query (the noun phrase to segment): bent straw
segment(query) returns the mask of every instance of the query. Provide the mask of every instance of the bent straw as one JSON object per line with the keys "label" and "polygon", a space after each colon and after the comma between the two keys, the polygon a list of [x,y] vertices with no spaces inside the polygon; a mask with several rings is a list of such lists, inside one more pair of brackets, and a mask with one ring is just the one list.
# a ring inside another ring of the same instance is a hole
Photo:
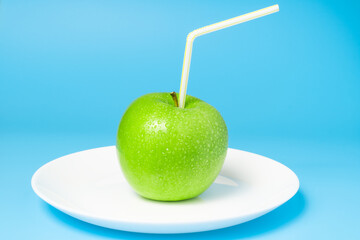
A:
{"label": "bent straw", "polygon": [[185,50],[183,65],[179,97],[179,107],[184,108],[185,106],[185,102],[188,79],[190,67],[193,42],[196,37],[212,32],[232,26],[245,22],[258,18],[274,13],[279,11],[279,7],[277,4],[272,6],[265,8],[252,12],[233,18],[213,24],[197,29],[193,31],[188,34],[186,43]]}

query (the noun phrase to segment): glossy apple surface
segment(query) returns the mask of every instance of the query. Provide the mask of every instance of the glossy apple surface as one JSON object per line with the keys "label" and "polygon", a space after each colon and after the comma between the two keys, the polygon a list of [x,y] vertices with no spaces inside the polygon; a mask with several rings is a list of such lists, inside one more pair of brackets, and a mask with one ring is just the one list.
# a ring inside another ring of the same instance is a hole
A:
{"label": "glossy apple surface", "polygon": [[226,126],[221,114],[213,107],[200,99],[187,95],[185,108],[176,107],[170,93],[151,93],[138,98],[128,107],[121,120],[117,135],[117,147],[118,157],[124,174],[127,180],[137,193],[146,198],[163,201],[175,201],[189,199],[197,196],[206,190],[213,182],[221,170],[227,152],[228,142],[228,134]]}

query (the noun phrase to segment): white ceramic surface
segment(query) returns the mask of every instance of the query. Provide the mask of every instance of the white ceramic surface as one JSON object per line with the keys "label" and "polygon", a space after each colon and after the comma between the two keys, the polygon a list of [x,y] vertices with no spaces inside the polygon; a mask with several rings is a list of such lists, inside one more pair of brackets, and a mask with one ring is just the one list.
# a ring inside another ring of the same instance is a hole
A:
{"label": "white ceramic surface", "polygon": [[233,149],[229,149],[222,171],[211,187],[197,198],[179,202],[158,202],[145,199],[137,195],[127,183],[122,173],[117,159],[115,146],[111,146],[82,151],[59,158],[44,165],[32,177],[32,187],[36,194],[45,201],[56,208],[76,218],[90,223],[109,228],[128,231],[148,233],[178,233],[197,232],[222,228],[242,223],[263,215],[289,200],[297,191],[299,187],[298,177],[287,167],[271,159],[252,153]]}

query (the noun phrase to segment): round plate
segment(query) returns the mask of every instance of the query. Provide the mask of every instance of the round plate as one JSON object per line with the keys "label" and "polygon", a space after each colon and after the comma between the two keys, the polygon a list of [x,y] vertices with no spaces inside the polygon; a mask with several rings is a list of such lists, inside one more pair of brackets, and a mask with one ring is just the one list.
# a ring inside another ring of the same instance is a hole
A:
{"label": "round plate", "polygon": [[117,159],[115,146],[110,146],[88,150],[72,154],[59,158],[44,165],[32,177],[32,187],[36,194],[45,201],[56,208],[78,219],[97,225],[109,228],[128,231],[148,233],[183,233],[204,231],[222,228],[242,223],[258,217],[274,209],[289,200],[297,191],[299,187],[298,177],[287,167],[271,159],[252,153],[233,149],[229,149],[222,171],[211,187],[198,197],[190,200],[175,202],[161,202],[144,199],[133,191],[124,178]]}

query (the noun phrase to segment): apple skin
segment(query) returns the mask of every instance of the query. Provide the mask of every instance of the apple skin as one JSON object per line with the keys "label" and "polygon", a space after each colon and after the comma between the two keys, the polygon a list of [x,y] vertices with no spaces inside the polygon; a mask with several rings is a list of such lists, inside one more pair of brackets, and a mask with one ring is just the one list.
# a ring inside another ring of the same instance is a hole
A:
{"label": "apple skin", "polygon": [[228,133],[226,125],[220,113],[213,107],[200,99],[187,95],[185,108],[176,107],[170,93],[151,93],[136,99],[127,109],[120,122],[117,135],[117,152],[122,170],[128,182],[138,194],[146,198],[162,201],[178,201],[193,198],[204,192],[214,181],[221,169],[227,153],[228,143]]}

